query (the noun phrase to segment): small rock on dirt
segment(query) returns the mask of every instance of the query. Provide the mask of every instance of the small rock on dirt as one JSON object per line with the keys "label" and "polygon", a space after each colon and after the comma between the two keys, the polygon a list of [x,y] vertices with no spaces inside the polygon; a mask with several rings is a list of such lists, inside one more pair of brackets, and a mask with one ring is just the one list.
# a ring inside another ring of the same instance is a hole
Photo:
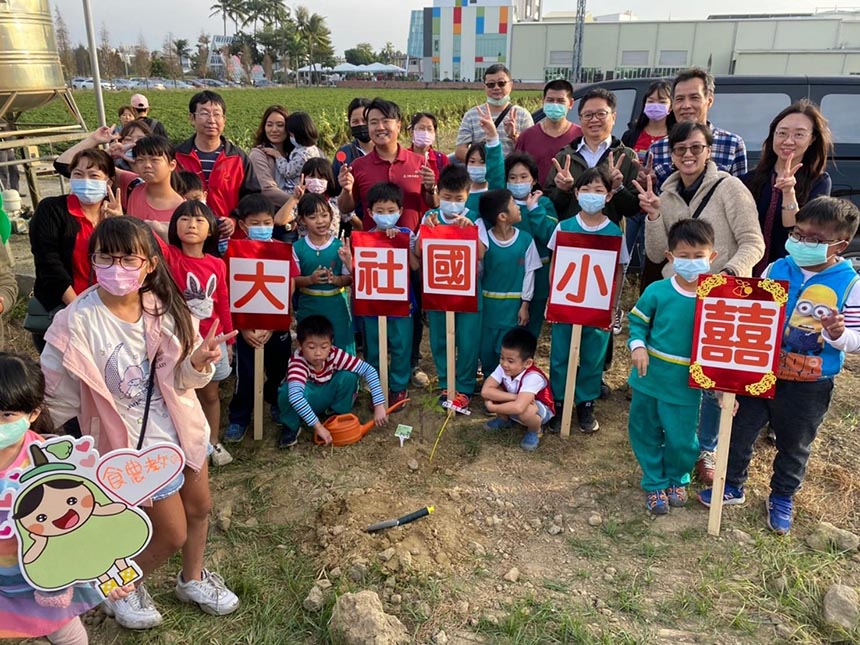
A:
{"label": "small rock on dirt", "polygon": [[517,567],[512,567],[504,576],[504,580],[515,583],[519,580],[520,572]]}
{"label": "small rock on dirt", "polygon": [[828,625],[849,631],[857,627],[860,622],[860,595],[851,587],[840,584],[834,584],[828,589],[823,601],[823,619]]}
{"label": "small rock on dirt", "polygon": [[484,546],[478,542],[472,542],[471,547],[472,552],[476,555],[481,556],[486,555],[486,550]]}
{"label": "small rock on dirt", "polygon": [[750,545],[754,544],[754,540],[751,535],[737,528],[733,528],[727,532],[727,536],[733,540],[741,544],[746,545]]}
{"label": "small rock on dirt", "polygon": [[315,585],[311,589],[307,596],[303,602],[303,608],[309,612],[318,612],[324,607],[324,596],[322,591],[319,587]]}
{"label": "small rock on dirt", "polygon": [[554,524],[548,528],[547,532],[551,535],[556,535],[560,534],[563,530],[563,528],[556,524]]}
{"label": "small rock on dirt", "polygon": [[433,642],[437,645],[446,645],[449,641],[449,640],[445,631],[441,629],[433,638]]}
{"label": "small rock on dirt", "polygon": [[357,562],[350,566],[350,568],[348,572],[348,576],[352,581],[361,583],[363,581],[367,573],[367,567],[364,563]]}
{"label": "small rock on dirt", "polygon": [[388,562],[395,555],[396,551],[393,547],[386,549],[379,554],[380,559],[384,562]]}
{"label": "small rock on dirt", "polygon": [[225,533],[229,531],[232,523],[232,503],[228,501],[220,508],[217,515],[216,522],[219,529]]}
{"label": "small rock on dirt", "polygon": [[786,577],[782,575],[771,578],[769,578],[766,583],[769,590],[776,595],[781,595],[785,593],[788,587],[788,581]]}
{"label": "small rock on dirt", "polygon": [[337,578],[341,576],[342,575],[342,571],[340,567],[335,567],[329,571],[329,576],[332,578]]}
{"label": "small rock on dirt", "polygon": [[673,629],[664,628],[658,630],[657,637],[662,641],[668,643],[696,643],[698,640],[696,634],[689,632]]}
{"label": "small rock on dirt", "polygon": [[330,629],[334,642],[344,645],[405,645],[410,639],[405,627],[398,618],[384,612],[380,597],[373,591],[366,590],[356,593],[346,593],[338,598],[333,610],[330,625]]}
{"label": "small rock on dirt", "polygon": [[413,471],[417,471],[419,468],[419,464],[417,460],[413,458],[409,460],[407,464],[409,469]]}
{"label": "small rock on dirt", "polygon": [[341,534],[345,531],[345,527],[341,525],[337,525],[337,526],[332,527],[331,532],[333,536],[337,536]]}
{"label": "small rock on dirt", "polygon": [[602,519],[600,515],[596,513],[594,513],[589,516],[587,521],[590,526],[595,527],[602,525]]}
{"label": "small rock on dirt", "polygon": [[839,551],[855,551],[860,545],[860,536],[854,534],[849,531],[838,528],[827,522],[821,522],[815,529],[806,539],[807,544],[815,551],[826,552],[835,547]]}
{"label": "small rock on dirt", "polygon": [[332,587],[332,583],[326,579],[321,579],[316,582],[316,586],[323,591],[330,589]]}

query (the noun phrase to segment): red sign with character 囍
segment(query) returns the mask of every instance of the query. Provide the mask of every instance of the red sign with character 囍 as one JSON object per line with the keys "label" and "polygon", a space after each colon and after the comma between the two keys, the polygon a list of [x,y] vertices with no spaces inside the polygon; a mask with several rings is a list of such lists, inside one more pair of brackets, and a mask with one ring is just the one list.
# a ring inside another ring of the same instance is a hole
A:
{"label": "red sign with character \u56cd", "polygon": [[689,383],[691,387],[729,392],[742,395],[769,398],[775,397],[776,378],[787,297],[788,282],[754,278],[738,278],[722,275],[700,276],[697,292],[695,320]]}
{"label": "red sign with character \u56cd", "polygon": [[564,232],[560,230],[556,235],[556,248],[554,252],[551,273],[550,293],[547,305],[546,318],[549,322],[588,326],[608,329],[612,323],[616,275],[623,238],[615,236]]}
{"label": "red sign with character \u56cd", "polygon": [[432,227],[421,225],[419,234],[422,254],[423,282],[422,306],[426,310],[472,313],[478,312],[477,274],[478,260],[478,235],[476,226],[443,225]]}
{"label": "red sign with character \u56cd", "polygon": [[290,286],[292,258],[292,245],[276,242],[263,242],[235,239],[230,241],[227,254],[230,309],[236,329],[289,329]]}
{"label": "red sign with character \u56cd", "polygon": [[350,238],[353,256],[354,296],[355,300],[353,313],[357,316],[408,316],[410,307],[409,298],[409,234],[400,231],[390,239],[385,233],[381,232],[353,232]]}

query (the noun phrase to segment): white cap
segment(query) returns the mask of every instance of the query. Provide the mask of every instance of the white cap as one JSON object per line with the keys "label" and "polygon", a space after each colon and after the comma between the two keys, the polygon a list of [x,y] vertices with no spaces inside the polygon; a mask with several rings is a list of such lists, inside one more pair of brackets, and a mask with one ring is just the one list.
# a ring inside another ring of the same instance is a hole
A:
{"label": "white cap", "polygon": [[136,94],[131,97],[130,103],[134,108],[145,109],[149,109],[149,104],[147,98],[142,94]]}

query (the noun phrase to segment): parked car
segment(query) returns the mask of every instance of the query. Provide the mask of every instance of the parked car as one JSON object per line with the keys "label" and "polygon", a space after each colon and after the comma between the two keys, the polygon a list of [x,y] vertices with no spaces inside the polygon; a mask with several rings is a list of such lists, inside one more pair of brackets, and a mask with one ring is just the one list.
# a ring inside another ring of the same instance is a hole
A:
{"label": "parked car", "polygon": [[125,90],[132,89],[136,87],[133,82],[129,79],[120,78],[115,80],[114,78],[113,83],[116,89],[121,90]]}
{"label": "parked car", "polygon": [[[834,149],[827,168],[832,180],[832,196],[849,199],[860,206],[860,122],[856,116],[860,111],[860,76],[831,77],[823,76],[762,76],[726,75],[716,77],[715,101],[709,112],[709,120],[719,127],[740,135],[746,142],[749,168],[753,168],[761,157],[761,146],[767,135],[770,122],[776,114],[791,103],[805,97],[818,104],[829,122],[834,144]],[[605,81],[578,87],[574,93],[574,105],[567,118],[578,123],[578,101],[590,88],[601,87],[612,91],[617,97],[617,117],[613,135],[619,138],[637,119],[648,87],[656,78]],[[860,269],[860,233],[844,254]],[[544,117],[541,109],[534,113],[535,123]]]}
{"label": "parked car", "polygon": [[183,80],[169,80],[164,82],[165,88],[170,89],[186,89],[193,88],[193,85]]}
{"label": "parked car", "polygon": [[254,87],[261,88],[271,88],[280,87],[280,85],[267,79],[259,79],[254,82]]}
{"label": "parked car", "polygon": [[75,77],[70,80],[70,85],[72,89],[83,89],[83,84],[87,79],[84,77]]}
{"label": "parked car", "polygon": [[204,79],[199,79],[201,83],[208,87],[225,87],[226,85],[225,83],[217,79],[203,78]]}
{"label": "parked car", "polygon": [[[91,77],[84,80],[80,85],[81,89],[94,89],[94,79]],[[110,82],[105,80],[101,80],[100,85],[103,90],[112,90],[116,89],[114,85]]]}

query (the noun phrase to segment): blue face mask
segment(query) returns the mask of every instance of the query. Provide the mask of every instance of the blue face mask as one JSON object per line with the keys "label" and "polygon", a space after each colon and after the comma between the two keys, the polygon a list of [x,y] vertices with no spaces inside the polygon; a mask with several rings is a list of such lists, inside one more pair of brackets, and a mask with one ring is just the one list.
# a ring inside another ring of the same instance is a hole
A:
{"label": "blue face mask", "polygon": [[675,272],[685,280],[689,282],[695,282],[701,274],[707,274],[710,270],[710,258],[696,258],[692,259],[682,258],[673,258],[673,267]]}
{"label": "blue face mask", "polygon": [[566,116],[568,112],[568,109],[566,105],[555,103],[544,103],[543,110],[546,117],[550,120],[556,122],[563,120]]}
{"label": "blue face mask", "polygon": [[607,195],[602,193],[594,193],[580,192],[577,198],[578,203],[582,211],[591,215],[599,213],[605,208]]}
{"label": "blue face mask", "polygon": [[104,180],[73,178],[70,181],[70,188],[71,194],[75,195],[82,204],[95,204],[102,201],[105,197],[107,193],[107,182]]}
{"label": "blue face mask", "polygon": [[378,228],[384,231],[395,227],[400,217],[400,213],[387,214],[385,213],[372,213],[372,218]]}
{"label": "blue face mask", "polygon": [[226,239],[219,239],[218,246],[219,253],[222,255],[227,251],[229,243],[229,239],[224,238]]}
{"label": "blue face mask", "polygon": [[488,104],[496,107],[500,107],[505,105],[510,102],[510,95],[506,95],[501,98],[497,99],[488,96],[486,100]]}
{"label": "blue face mask", "polygon": [[785,244],[785,248],[789,255],[799,267],[806,267],[820,265],[827,262],[829,245],[825,243],[819,243],[814,246],[810,246],[789,236]]}
{"label": "blue face mask", "polygon": [[459,202],[441,200],[439,208],[442,213],[446,216],[453,216],[462,214],[465,209],[465,201]]}
{"label": "blue face mask", "polygon": [[515,199],[526,199],[532,190],[533,184],[527,182],[523,183],[507,182],[507,189],[511,192]]}
{"label": "blue face mask", "polygon": [[254,241],[270,241],[273,233],[273,226],[248,226],[247,231],[248,239]]}
{"label": "blue face mask", "polygon": [[293,135],[291,135],[290,134],[289,139],[291,143],[294,147],[298,147],[299,145]]}
{"label": "blue face mask", "polygon": [[4,449],[16,444],[19,440],[20,441],[30,426],[30,422],[27,415],[22,415],[18,420],[8,423],[0,424],[0,449]]}
{"label": "blue face mask", "polygon": [[469,174],[470,178],[473,183],[484,183],[486,180],[486,165],[472,165],[466,167]]}

